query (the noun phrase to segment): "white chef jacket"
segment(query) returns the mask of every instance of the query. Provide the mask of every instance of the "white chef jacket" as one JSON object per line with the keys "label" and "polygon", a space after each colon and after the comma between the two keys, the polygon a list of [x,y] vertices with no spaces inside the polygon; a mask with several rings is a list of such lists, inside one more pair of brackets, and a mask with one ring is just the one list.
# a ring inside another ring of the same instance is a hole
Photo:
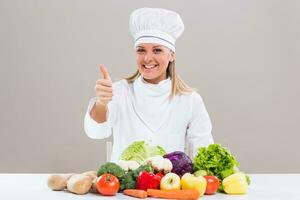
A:
{"label": "white chef jacket", "polygon": [[132,83],[128,83],[125,79],[113,83],[113,98],[108,105],[107,120],[102,123],[98,123],[91,118],[90,112],[96,101],[96,97],[90,100],[84,122],[84,128],[86,133],[90,138],[99,139],[108,138],[113,132],[113,144],[111,158],[111,162],[117,162],[121,154],[126,147],[135,141],[145,141],[151,145],[160,145],[169,153],[175,151],[184,151],[187,143],[192,149],[192,155],[195,156],[200,146],[207,146],[213,143],[213,138],[211,132],[211,122],[201,97],[196,91],[189,94],[177,95],[172,99],[170,99],[171,89],[172,82],[169,78],[156,84],[146,83],[141,76]]}

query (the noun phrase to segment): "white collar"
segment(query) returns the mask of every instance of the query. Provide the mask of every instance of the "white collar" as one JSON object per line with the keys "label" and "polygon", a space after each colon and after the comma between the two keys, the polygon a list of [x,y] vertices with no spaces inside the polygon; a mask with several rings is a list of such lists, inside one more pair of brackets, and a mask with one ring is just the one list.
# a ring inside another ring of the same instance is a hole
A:
{"label": "white collar", "polygon": [[143,88],[143,95],[155,96],[159,96],[169,94],[171,94],[171,89],[172,83],[170,79],[170,78],[165,79],[156,84],[148,83],[150,82],[145,81],[141,75],[134,83],[135,83],[135,87],[139,88]]}
{"label": "white collar", "polygon": [[160,127],[162,127],[166,120],[168,120],[172,110],[172,106],[174,102],[170,100],[171,90],[171,82],[170,78],[161,81],[157,84],[153,84],[146,82],[141,76],[133,82],[133,108],[140,119],[153,133],[157,132]]}

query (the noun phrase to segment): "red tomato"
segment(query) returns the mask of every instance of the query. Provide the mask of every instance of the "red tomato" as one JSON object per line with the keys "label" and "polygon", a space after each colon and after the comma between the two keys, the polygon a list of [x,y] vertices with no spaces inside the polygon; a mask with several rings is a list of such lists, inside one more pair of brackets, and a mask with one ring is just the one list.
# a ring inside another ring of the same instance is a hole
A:
{"label": "red tomato", "polygon": [[212,195],[210,194],[215,194],[215,193],[218,189],[219,185],[219,181],[217,177],[215,176],[204,176],[205,180],[206,178],[207,183],[206,190],[205,189],[205,194]]}
{"label": "red tomato", "polygon": [[112,196],[116,194],[118,192],[120,185],[118,178],[111,174],[104,174],[100,176],[97,181],[97,189],[100,194],[107,196]]}

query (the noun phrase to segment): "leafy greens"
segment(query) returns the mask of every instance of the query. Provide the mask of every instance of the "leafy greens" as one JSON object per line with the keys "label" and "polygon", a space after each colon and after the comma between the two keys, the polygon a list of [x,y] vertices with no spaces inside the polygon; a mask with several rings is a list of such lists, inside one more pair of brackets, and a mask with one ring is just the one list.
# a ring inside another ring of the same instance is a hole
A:
{"label": "leafy greens", "polygon": [[134,160],[138,162],[139,164],[143,163],[143,161],[150,157],[157,156],[155,155],[160,155],[162,156],[166,154],[166,152],[162,147],[158,146],[151,146],[144,141],[136,141],[127,147],[123,152],[120,157],[120,160]]}
{"label": "leafy greens", "polygon": [[198,154],[194,157],[193,162],[193,169],[194,171],[201,170],[206,170],[209,175],[215,175],[221,180],[234,173],[235,173],[235,170],[239,165],[235,158],[229,151],[229,150],[223,147],[219,144],[212,144],[207,147],[200,147],[198,150]]}

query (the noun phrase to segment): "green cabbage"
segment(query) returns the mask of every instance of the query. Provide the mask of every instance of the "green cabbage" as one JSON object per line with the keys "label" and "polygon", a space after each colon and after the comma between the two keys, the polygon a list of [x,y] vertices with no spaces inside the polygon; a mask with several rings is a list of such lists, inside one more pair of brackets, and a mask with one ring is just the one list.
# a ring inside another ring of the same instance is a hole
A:
{"label": "green cabbage", "polygon": [[166,154],[166,152],[162,147],[158,146],[152,146],[148,145],[145,141],[136,141],[130,145],[124,150],[119,159],[122,160],[134,160],[141,164],[146,159],[157,155],[161,155],[162,156]]}
{"label": "green cabbage", "polygon": [[228,176],[234,173],[235,173],[235,171],[239,165],[234,156],[227,149],[223,147],[219,144],[212,144],[207,147],[200,147],[198,150],[198,154],[194,157],[193,162],[193,169],[194,171],[203,170],[207,171],[208,174],[217,176],[220,180],[222,180]]}

